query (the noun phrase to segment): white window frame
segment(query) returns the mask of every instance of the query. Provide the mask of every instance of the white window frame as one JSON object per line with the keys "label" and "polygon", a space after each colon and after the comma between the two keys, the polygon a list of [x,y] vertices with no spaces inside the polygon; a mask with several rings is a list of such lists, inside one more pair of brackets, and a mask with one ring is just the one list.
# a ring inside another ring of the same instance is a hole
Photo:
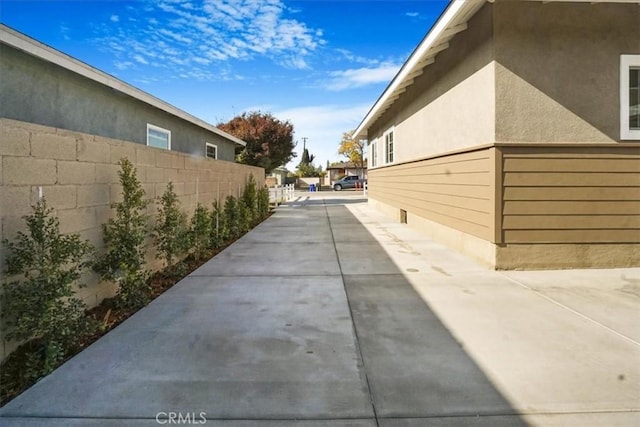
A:
{"label": "white window frame", "polygon": [[377,166],[377,139],[371,142],[369,151],[370,163],[371,168],[373,168]]}
{"label": "white window frame", "polygon": [[[205,157],[208,158],[217,160],[218,158],[218,147],[217,145],[212,143],[206,142],[205,145]],[[208,156],[207,149],[208,147],[212,147],[215,148],[215,157],[212,157]]]}
{"label": "white window frame", "polygon": [[[148,147],[149,146],[155,148],[170,150],[171,150],[171,131],[149,123],[147,123],[147,138],[146,142]],[[161,132],[167,134],[167,146],[166,148],[162,147],[157,147],[153,145],[150,144],[150,136],[149,131],[151,130],[155,130],[153,131]]]}
{"label": "white window frame", "polygon": [[629,121],[629,84],[629,70],[631,69],[640,68],[640,55],[621,55],[620,60],[620,140],[640,140],[640,129],[631,129]]}
{"label": "white window frame", "polygon": [[[395,162],[396,154],[396,147],[395,128],[391,128],[385,132],[383,136],[384,146],[384,158],[385,164],[391,164]],[[389,150],[389,135],[391,135],[391,144],[392,148],[393,149]],[[389,157],[391,153],[391,158]]]}

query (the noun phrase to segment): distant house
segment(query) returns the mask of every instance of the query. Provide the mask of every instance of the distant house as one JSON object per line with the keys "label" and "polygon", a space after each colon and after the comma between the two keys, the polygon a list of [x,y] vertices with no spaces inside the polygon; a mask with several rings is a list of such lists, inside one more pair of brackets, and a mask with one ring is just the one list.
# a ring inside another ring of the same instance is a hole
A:
{"label": "distant house", "polygon": [[332,186],[334,182],[340,179],[345,176],[355,175],[356,176],[361,176],[365,178],[367,177],[367,160],[365,160],[364,166],[364,170],[363,170],[352,162],[342,162],[331,165],[326,168],[328,176],[329,181],[328,185]]}
{"label": "distant house", "polygon": [[640,8],[637,1],[500,1],[460,0],[451,2],[356,129],[353,137],[368,139],[370,204],[439,240],[498,269],[541,268],[619,267],[640,265]]}
{"label": "distant house", "polygon": [[280,186],[287,184],[287,178],[289,171],[284,167],[278,167],[268,174],[266,178],[265,182],[269,187]]}
{"label": "distant house", "polygon": [[26,36],[0,23],[0,117],[31,123],[143,144],[154,147],[234,162],[236,145],[246,145],[243,141],[175,107],[116,78]]}

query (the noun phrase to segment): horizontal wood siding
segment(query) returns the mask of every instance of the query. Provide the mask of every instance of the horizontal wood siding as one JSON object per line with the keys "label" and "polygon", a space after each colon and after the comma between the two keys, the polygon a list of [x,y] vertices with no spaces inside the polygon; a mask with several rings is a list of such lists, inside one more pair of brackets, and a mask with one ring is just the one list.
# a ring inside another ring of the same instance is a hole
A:
{"label": "horizontal wood siding", "polygon": [[487,240],[493,240],[494,182],[492,148],[407,163],[368,171],[369,194],[371,198],[414,214]]}
{"label": "horizontal wood siding", "polygon": [[502,230],[505,243],[633,243],[640,242],[640,148],[619,146],[615,147],[591,147],[585,146],[567,147],[501,147],[503,176],[503,207]]}

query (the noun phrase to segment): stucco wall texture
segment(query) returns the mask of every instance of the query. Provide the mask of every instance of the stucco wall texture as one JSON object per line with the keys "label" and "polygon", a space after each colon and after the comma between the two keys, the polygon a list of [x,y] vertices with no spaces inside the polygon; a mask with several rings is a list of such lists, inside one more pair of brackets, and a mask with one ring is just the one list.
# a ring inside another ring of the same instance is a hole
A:
{"label": "stucco wall texture", "polygon": [[[435,63],[426,67],[423,74],[415,78],[414,82],[368,131],[368,141],[380,138],[387,129],[394,126],[396,142],[394,155],[396,163],[408,161],[493,142],[495,137],[495,72],[492,31],[493,16],[491,7],[484,7],[471,19],[466,30],[456,35],[450,42],[450,47],[437,55]],[[378,161],[383,158],[382,149],[378,149]]]}
{"label": "stucco wall texture", "polygon": [[620,54],[640,54],[640,8],[637,4],[593,3],[554,3],[499,1],[494,4],[493,32],[494,56],[496,63],[496,87],[495,100],[496,141],[513,142],[620,142]]}
{"label": "stucco wall texture", "polygon": [[[214,200],[223,200],[228,195],[239,196],[251,174],[259,187],[264,185],[264,170],[260,168],[153,148],[134,143],[6,119],[0,119],[0,239],[14,239],[17,232],[26,230],[23,216],[31,212],[31,206],[36,202],[40,188],[49,205],[54,208],[63,233],[79,233],[83,239],[88,239],[99,251],[103,246],[101,225],[114,215],[109,204],[121,200],[121,188],[118,175],[118,161],[125,156],[137,167],[137,175],[149,200],[162,195],[169,180],[173,183],[183,208],[190,217],[198,202],[209,208]],[[88,287],[80,289],[79,294],[91,308],[106,298],[115,294],[113,285],[99,282],[96,275],[92,274],[87,279]],[[155,252],[149,237],[147,257],[150,268],[160,268],[160,263],[155,258]],[[148,207],[151,225],[157,212],[157,204],[153,202]],[[2,246],[0,250],[0,271],[4,272],[6,249]],[[2,339],[0,360],[13,348],[6,348]]]}
{"label": "stucco wall texture", "polygon": [[221,136],[150,105],[140,100],[54,64],[34,57],[7,45],[2,45],[0,52],[0,100],[0,117],[138,143],[146,146],[147,128],[148,123],[171,131],[171,150],[204,157],[206,142],[218,145],[218,160],[235,161],[235,144]]}
{"label": "stucco wall texture", "polygon": [[395,127],[395,164],[495,142],[620,142],[620,54],[640,54],[640,9],[637,4],[587,3],[558,3],[497,1],[493,4],[488,3],[469,20],[467,29],[453,38],[448,49],[442,51],[406,91],[368,130],[369,142],[381,137],[386,130]]}
{"label": "stucco wall texture", "polygon": [[[400,209],[406,211],[407,223],[420,226],[442,241],[498,269],[624,267],[640,265],[640,190],[639,143],[620,139],[620,54],[640,54],[640,7],[636,4],[554,2],[497,0],[486,4],[467,22],[467,29],[457,34],[396,101],[367,131],[371,142],[393,127],[394,131],[394,164],[384,165],[383,140],[377,146],[377,167],[369,169],[369,200],[397,216]],[[494,153],[492,161],[481,163],[461,157],[484,149]],[[482,173],[489,178],[489,197],[475,188],[485,182],[473,175]],[[486,210],[486,201],[495,201]],[[488,212],[491,222],[482,218]],[[447,165],[443,172],[436,165]],[[484,233],[493,226],[494,233]]]}

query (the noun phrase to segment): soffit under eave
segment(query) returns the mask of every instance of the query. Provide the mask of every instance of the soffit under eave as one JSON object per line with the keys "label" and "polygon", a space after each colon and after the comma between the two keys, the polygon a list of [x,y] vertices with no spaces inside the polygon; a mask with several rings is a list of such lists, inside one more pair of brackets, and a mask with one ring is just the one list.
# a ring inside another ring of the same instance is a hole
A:
{"label": "soffit under eave", "polygon": [[[449,48],[449,41],[457,34],[467,29],[467,21],[484,5],[485,1],[467,0],[435,38],[430,42],[430,46],[416,59],[410,57],[404,64],[408,65],[413,62],[408,68],[399,71],[395,78],[402,76],[396,85],[394,79],[376,102],[357,129],[353,137],[367,139],[367,131],[400,97],[414,82],[416,77],[424,73],[424,69],[435,62],[438,54]],[[431,32],[425,36],[422,43],[428,42]],[[414,53],[420,52],[420,44]],[[431,29],[433,30],[438,23]]]}
{"label": "soffit under eave", "polygon": [[[492,3],[496,0],[453,0],[452,3],[458,1],[465,1],[465,3],[432,43],[432,46],[427,49],[396,86],[394,87],[394,81],[405,70],[401,69],[367,114],[354,133],[353,138],[366,139],[368,130],[384,115],[400,96],[398,96],[414,83],[414,78],[424,73],[424,69],[435,62],[437,54],[449,47],[448,42],[458,33],[467,29],[467,23],[486,2]],[[640,5],[640,0],[524,0],[528,1],[536,1],[544,3],[554,3],[565,2],[598,4],[605,3],[628,3]],[[424,39],[422,43],[426,41],[438,22],[437,22]],[[405,66],[411,61],[412,56],[405,62]],[[419,51],[420,45],[415,51]]]}

